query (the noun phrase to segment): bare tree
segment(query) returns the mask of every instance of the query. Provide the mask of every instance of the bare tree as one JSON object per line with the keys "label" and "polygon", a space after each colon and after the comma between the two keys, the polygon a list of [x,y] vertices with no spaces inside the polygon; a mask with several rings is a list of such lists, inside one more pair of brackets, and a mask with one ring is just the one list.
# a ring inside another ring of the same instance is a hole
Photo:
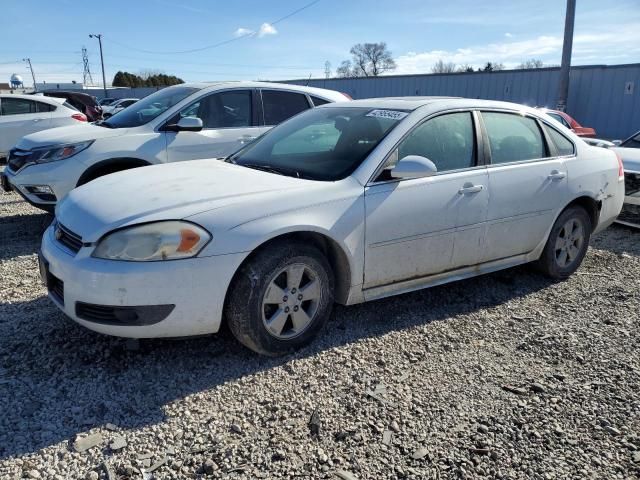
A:
{"label": "bare tree", "polygon": [[474,67],[469,64],[463,64],[459,66],[458,67],[456,71],[459,72],[463,72],[470,73],[474,72]]}
{"label": "bare tree", "polygon": [[336,71],[338,77],[361,77],[378,76],[385,72],[394,70],[397,67],[391,53],[387,48],[386,43],[381,42],[379,43],[371,43],[357,44],[352,47],[350,51],[353,59],[343,61]]}
{"label": "bare tree", "polygon": [[341,63],[339,67],[336,68],[336,76],[342,78],[346,78],[356,76],[358,76],[353,74],[353,69],[351,61],[347,60],[346,60]]}
{"label": "bare tree", "polygon": [[544,64],[542,60],[538,59],[530,59],[520,64],[517,68],[522,69],[530,69],[543,68]]}
{"label": "bare tree", "polygon": [[441,59],[440,59],[433,65],[432,69],[432,73],[452,73],[456,71],[456,67],[455,63],[451,62],[446,62],[446,63]]}

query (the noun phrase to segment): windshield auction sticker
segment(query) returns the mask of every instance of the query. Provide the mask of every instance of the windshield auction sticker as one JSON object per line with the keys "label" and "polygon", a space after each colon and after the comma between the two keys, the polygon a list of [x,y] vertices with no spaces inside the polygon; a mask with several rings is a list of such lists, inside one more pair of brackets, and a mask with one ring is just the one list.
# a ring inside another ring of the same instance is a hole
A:
{"label": "windshield auction sticker", "polygon": [[408,114],[407,112],[388,110],[382,110],[378,109],[374,110],[365,115],[369,117],[383,118],[395,120],[400,120],[406,117]]}

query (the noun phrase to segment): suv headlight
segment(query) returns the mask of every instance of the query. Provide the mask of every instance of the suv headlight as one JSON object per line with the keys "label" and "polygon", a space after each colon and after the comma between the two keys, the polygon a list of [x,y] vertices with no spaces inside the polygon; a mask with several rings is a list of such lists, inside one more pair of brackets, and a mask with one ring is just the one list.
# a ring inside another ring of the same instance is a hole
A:
{"label": "suv headlight", "polygon": [[95,140],[90,140],[83,142],[56,146],[52,146],[34,149],[31,154],[29,160],[36,163],[45,163],[67,159],[88,148]]}
{"label": "suv headlight", "polygon": [[93,257],[105,259],[131,261],[155,261],[172,260],[192,257],[198,254],[211,239],[211,234],[201,227],[192,223],[183,221],[163,221],[129,227],[108,234],[100,240],[92,255]]}

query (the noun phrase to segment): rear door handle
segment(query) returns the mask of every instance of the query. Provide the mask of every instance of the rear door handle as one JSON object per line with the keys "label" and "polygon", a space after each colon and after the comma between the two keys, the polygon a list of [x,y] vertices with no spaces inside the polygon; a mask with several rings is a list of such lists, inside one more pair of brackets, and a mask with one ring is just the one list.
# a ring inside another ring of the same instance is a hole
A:
{"label": "rear door handle", "polygon": [[566,176],[567,175],[563,172],[559,172],[558,170],[553,170],[548,176],[548,178],[555,181],[556,180],[561,180],[565,178]]}
{"label": "rear door handle", "polygon": [[478,193],[484,190],[484,185],[474,185],[470,183],[465,183],[462,188],[459,189],[458,192],[461,195]]}

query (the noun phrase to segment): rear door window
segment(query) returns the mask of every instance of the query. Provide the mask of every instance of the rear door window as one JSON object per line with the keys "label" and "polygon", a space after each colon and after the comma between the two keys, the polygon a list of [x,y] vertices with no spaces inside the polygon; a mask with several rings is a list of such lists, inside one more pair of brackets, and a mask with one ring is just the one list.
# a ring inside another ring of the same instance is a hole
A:
{"label": "rear door window", "polygon": [[499,164],[513,162],[539,159],[547,157],[546,149],[538,123],[532,118],[513,113],[481,112],[484,121],[490,146],[492,164]]}
{"label": "rear door window", "polygon": [[40,112],[49,112],[53,111],[57,108],[56,107],[50,104],[45,103],[41,102],[35,102],[37,107],[37,111]]}
{"label": "rear door window", "polygon": [[30,100],[18,98],[5,98],[0,99],[0,110],[2,115],[15,115],[35,113],[37,111],[35,102]]}
{"label": "rear door window", "polygon": [[310,108],[309,102],[304,94],[284,91],[266,90],[262,90],[262,97],[264,116],[264,121],[265,125],[270,126],[276,125],[301,112]]}

